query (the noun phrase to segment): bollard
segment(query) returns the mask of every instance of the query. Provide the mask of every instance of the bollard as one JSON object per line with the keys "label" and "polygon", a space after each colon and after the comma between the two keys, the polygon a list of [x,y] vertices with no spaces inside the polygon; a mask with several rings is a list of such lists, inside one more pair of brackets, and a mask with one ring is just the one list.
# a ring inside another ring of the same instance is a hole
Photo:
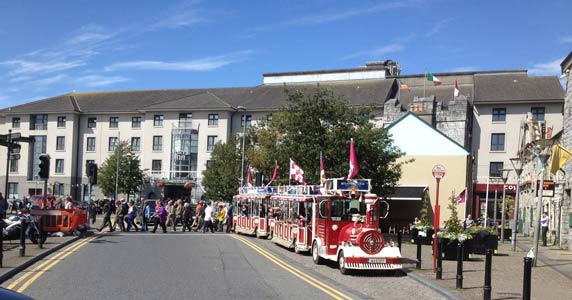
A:
{"label": "bollard", "polygon": [[485,273],[484,281],[483,294],[483,299],[486,300],[490,300],[491,298],[491,293],[492,289],[491,282],[491,278],[492,256],[492,249],[486,249]]}
{"label": "bollard", "polygon": [[442,240],[440,239],[438,239],[437,248],[437,253],[436,272],[436,279],[442,279]]}
{"label": "bollard", "polygon": [[421,240],[419,236],[417,238],[417,256],[416,265],[416,269],[421,269],[421,261],[422,263],[421,254],[421,248],[422,250],[421,244]]}
{"label": "bollard", "polygon": [[43,216],[40,216],[39,225],[39,234],[38,245],[41,250],[43,247],[43,240],[42,238],[44,233],[43,231],[43,227],[44,221]]}
{"label": "bollard", "polygon": [[531,298],[531,272],[533,261],[533,259],[529,257],[525,257],[524,260],[524,266],[523,287],[523,300],[530,300]]}
{"label": "bollard", "polygon": [[399,231],[397,237],[397,241],[399,250],[401,253],[402,239],[402,235],[403,235],[402,231]]}
{"label": "bollard", "polygon": [[463,270],[463,243],[459,242],[458,244],[457,253],[457,266],[456,285],[456,289],[462,289],[463,283],[463,274],[462,276]]}
{"label": "bollard", "polygon": [[23,219],[20,219],[21,229],[20,236],[19,255],[20,257],[24,257],[25,255],[25,247],[26,249],[25,241],[26,235],[27,223],[25,218],[21,218]]}

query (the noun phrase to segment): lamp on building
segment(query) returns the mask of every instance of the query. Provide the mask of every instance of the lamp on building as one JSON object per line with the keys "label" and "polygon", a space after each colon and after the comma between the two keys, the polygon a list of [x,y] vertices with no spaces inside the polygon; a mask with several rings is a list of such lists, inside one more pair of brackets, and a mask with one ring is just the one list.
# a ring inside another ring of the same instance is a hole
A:
{"label": "lamp on building", "polygon": [[[242,139],[241,162],[240,187],[244,186],[243,185],[244,175],[244,168],[245,148],[245,140],[246,128],[247,124],[245,115],[244,114],[241,118],[241,124],[243,119],[244,122],[243,127]],[[246,107],[242,106],[237,106],[236,109],[238,111],[246,111]]]}
{"label": "lamp on building", "polygon": [[519,212],[519,208],[520,178],[523,171],[523,162],[521,158],[517,157],[518,158],[510,158],[511,163],[516,174],[517,175],[516,188],[515,205],[514,203],[513,225],[511,239],[511,245],[512,251],[516,251],[516,244],[518,225]]}

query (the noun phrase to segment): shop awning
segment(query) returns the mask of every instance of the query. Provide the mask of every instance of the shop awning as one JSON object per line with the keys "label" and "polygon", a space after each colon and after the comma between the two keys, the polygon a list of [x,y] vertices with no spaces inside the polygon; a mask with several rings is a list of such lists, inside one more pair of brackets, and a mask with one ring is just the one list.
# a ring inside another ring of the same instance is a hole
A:
{"label": "shop awning", "polygon": [[395,192],[386,199],[390,200],[397,201],[402,201],[415,200],[420,201],[423,199],[424,195],[428,188],[428,186],[425,185],[421,186],[399,186],[395,188]]}

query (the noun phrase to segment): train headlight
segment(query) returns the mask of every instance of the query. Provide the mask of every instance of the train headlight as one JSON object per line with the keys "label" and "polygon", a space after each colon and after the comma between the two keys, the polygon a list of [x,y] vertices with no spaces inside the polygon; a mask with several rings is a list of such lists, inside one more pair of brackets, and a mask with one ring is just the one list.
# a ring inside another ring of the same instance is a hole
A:
{"label": "train headlight", "polygon": [[337,224],[333,224],[335,225],[332,225],[332,230],[335,231],[338,229],[338,225]]}

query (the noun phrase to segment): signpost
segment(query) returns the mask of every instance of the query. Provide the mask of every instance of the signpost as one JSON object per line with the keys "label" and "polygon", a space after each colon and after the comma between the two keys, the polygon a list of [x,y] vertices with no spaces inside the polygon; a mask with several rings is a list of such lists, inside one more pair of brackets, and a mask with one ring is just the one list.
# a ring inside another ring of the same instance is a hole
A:
{"label": "signpost", "polygon": [[440,164],[436,164],[432,169],[432,174],[436,181],[436,199],[434,211],[434,231],[433,256],[433,260],[434,272],[436,272],[436,260],[437,250],[438,238],[438,234],[440,223],[440,215],[439,196],[439,192],[440,180],[446,175],[446,170],[444,166]]}

